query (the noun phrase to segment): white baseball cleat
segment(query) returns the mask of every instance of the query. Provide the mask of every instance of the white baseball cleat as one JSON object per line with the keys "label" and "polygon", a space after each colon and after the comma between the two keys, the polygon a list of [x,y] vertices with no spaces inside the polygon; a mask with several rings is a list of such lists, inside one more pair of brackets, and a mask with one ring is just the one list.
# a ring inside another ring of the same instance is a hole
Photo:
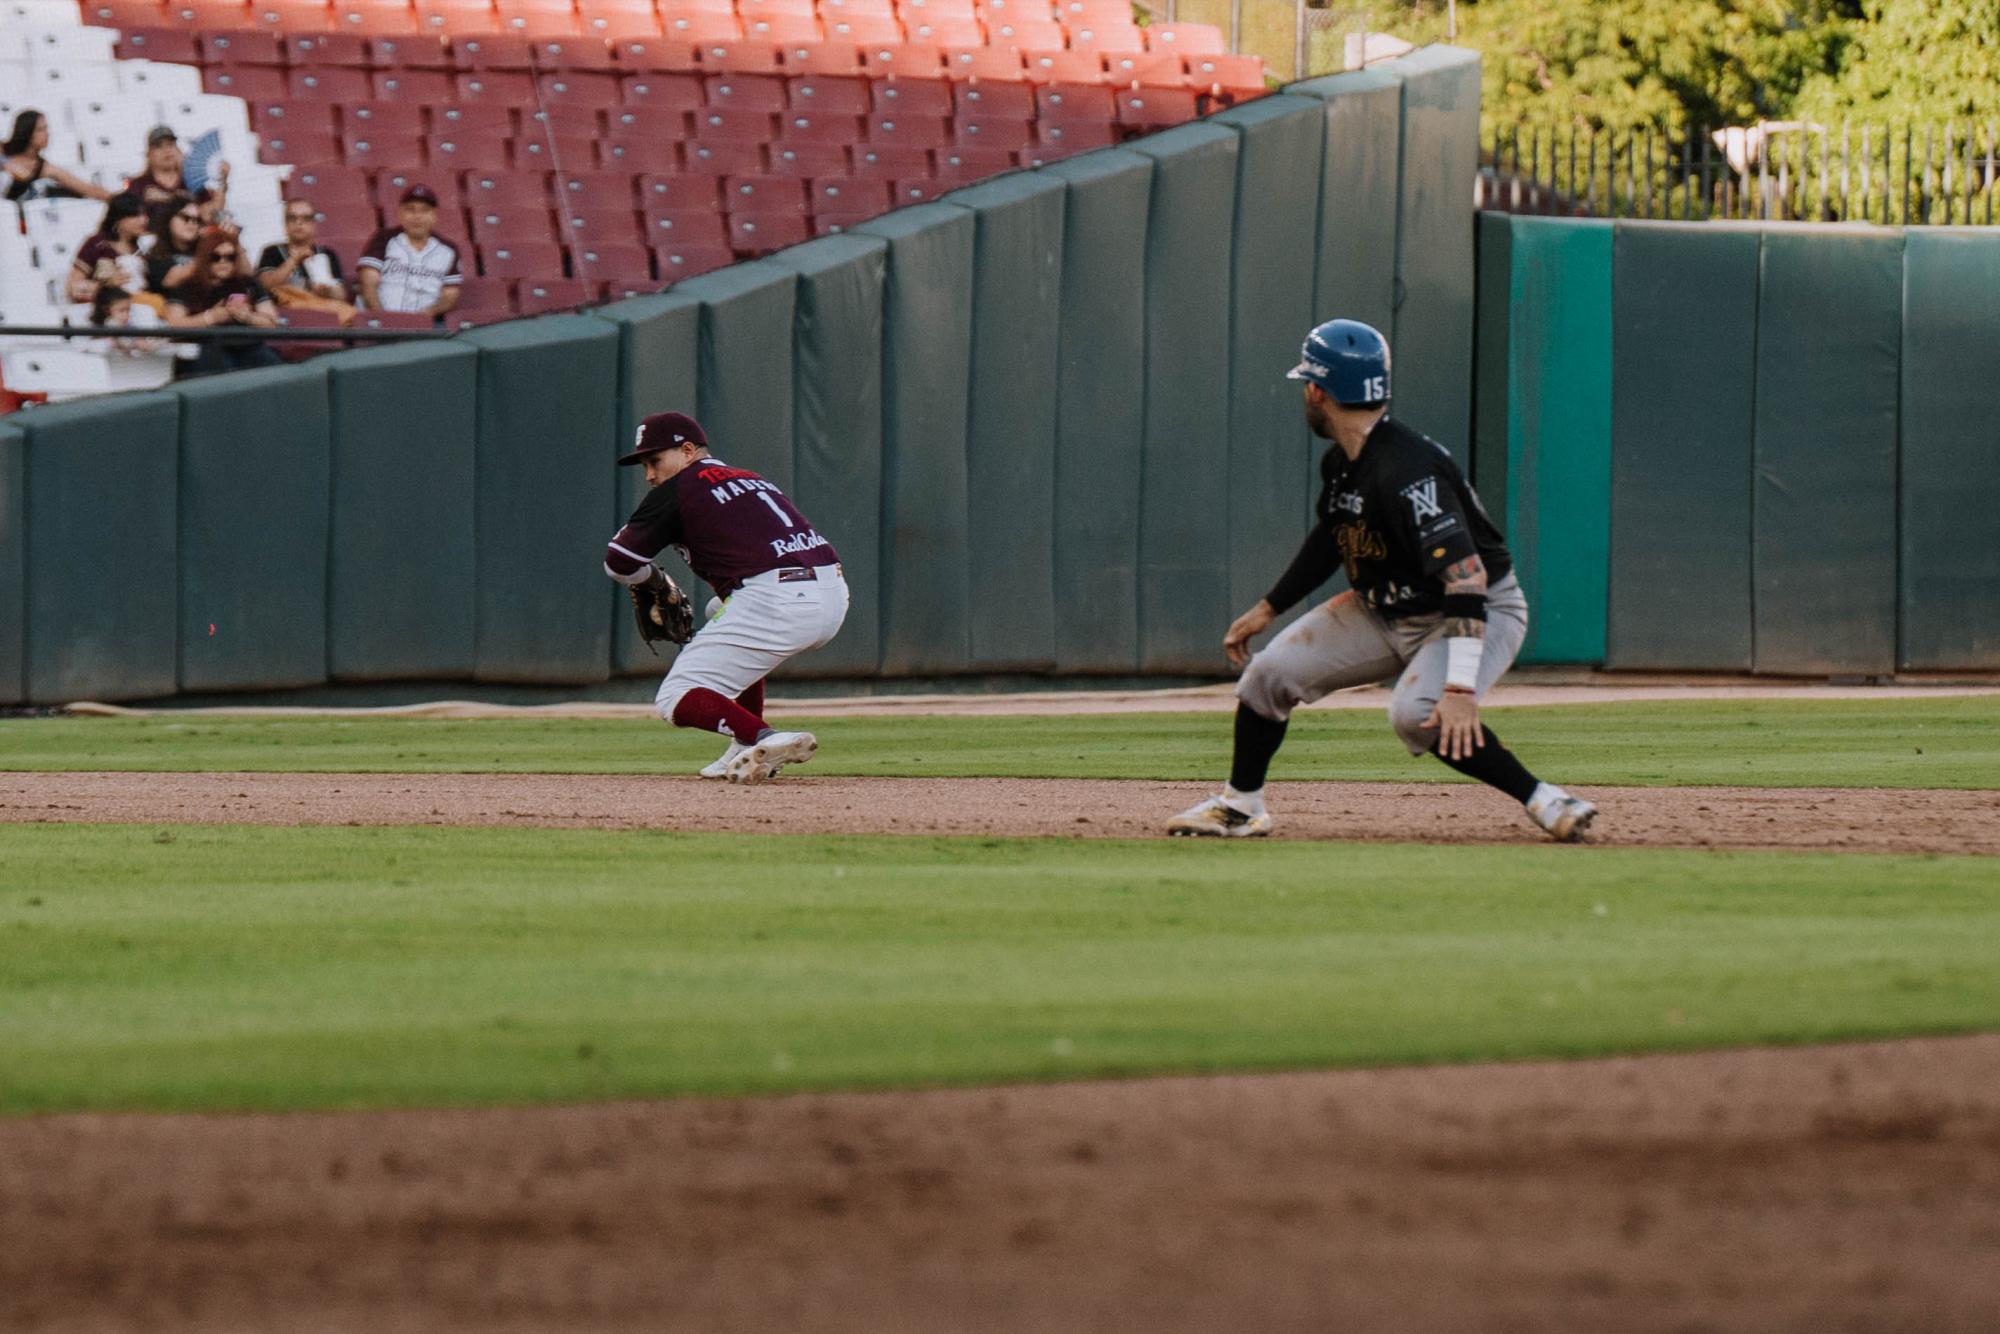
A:
{"label": "white baseball cleat", "polygon": [[729,762],[726,773],[728,780],[736,784],[753,785],[774,778],[783,766],[807,762],[816,753],[818,743],[815,736],[808,732],[774,732],[745,748]]}
{"label": "white baseball cleat", "polygon": [[698,774],[702,779],[715,780],[723,780],[727,778],[729,765],[746,748],[739,742],[732,740],[727,748],[717,759],[701,769]]}
{"label": "white baseball cleat", "polygon": [[1598,812],[1594,804],[1574,796],[1555,786],[1545,783],[1540,785],[1527,804],[1528,813],[1556,842],[1581,842]]}
{"label": "white baseball cleat", "polygon": [[1269,835],[1275,825],[1268,812],[1245,813],[1227,804],[1220,795],[1208,799],[1172,818],[1167,825],[1168,832],[1175,836],[1258,837]]}

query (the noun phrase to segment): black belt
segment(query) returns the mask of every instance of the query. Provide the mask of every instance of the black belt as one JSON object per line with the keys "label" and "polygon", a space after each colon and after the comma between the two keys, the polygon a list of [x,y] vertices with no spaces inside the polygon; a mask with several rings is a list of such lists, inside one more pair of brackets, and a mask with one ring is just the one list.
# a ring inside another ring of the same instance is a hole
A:
{"label": "black belt", "polygon": [[837,563],[831,567],[781,567],[774,571],[778,582],[816,581],[818,576],[817,571],[821,568],[830,568],[836,574],[841,573],[841,567]]}

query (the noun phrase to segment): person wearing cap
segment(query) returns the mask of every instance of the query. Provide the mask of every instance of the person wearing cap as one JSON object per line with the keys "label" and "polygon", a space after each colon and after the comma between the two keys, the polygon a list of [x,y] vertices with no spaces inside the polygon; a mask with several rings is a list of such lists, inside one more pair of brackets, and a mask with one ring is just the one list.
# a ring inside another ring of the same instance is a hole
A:
{"label": "person wearing cap", "polygon": [[[1231,777],[1221,792],[1168,821],[1172,835],[1263,836],[1274,827],[1264,793],[1267,770],[1285,736],[1292,710],[1336,690],[1394,680],[1388,717],[1412,756],[1428,755],[1517,799],[1537,825],[1558,841],[1578,841],[1598,813],[1593,805],[1533,776],[1480,720],[1479,702],[1509,667],[1525,639],[1529,612],[1502,535],[1445,448],[1389,415],[1391,380],[1388,343],[1378,331],[1358,321],[1335,319],[1312,329],[1289,379],[1302,382],[1304,418],[1314,437],[1332,442],[1321,460],[1322,484],[1311,527],[1297,555],[1268,594],[1230,624],[1221,647],[1239,677]],[[1302,615],[1259,652],[1249,650],[1253,639],[1343,568],[1350,588]]]}
{"label": "person wearing cap", "polygon": [[123,190],[139,197],[150,218],[156,220],[188,204],[196,205],[204,223],[214,222],[226,206],[229,163],[217,162],[213,184],[196,193],[186,189],[183,173],[183,158],[174,129],[163,124],[155,126],[148,132],[145,170],[127,181]]}
{"label": "person wearing cap", "polygon": [[607,546],[604,568],[611,578],[629,586],[657,586],[669,578],[652,560],[671,547],[718,596],[707,622],[679,652],[655,696],[660,717],[676,726],[720,733],[729,740],[724,754],[700,772],[702,777],[755,785],[776,776],[783,767],[809,760],[818,747],[812,733],[774,730],[762,718],[765,677],[788,659],[831,641],[845,619],[850,595],[836,551],[777,486],[750,470],[729,465],[711,454],[706,434],[694,417],[669,411],[645,418],[620,466],[642,465],[651,489]]}
{"label": "person wearing cap", "polygon": [[376,232],[357,263],[357,284],[361,306],[374,310],[427,314],[438,320],[457,307],[463,282],[458,246],[435,233],[439,198],[427,185],[413,184],[404,191],[398,205],[398,226]]}

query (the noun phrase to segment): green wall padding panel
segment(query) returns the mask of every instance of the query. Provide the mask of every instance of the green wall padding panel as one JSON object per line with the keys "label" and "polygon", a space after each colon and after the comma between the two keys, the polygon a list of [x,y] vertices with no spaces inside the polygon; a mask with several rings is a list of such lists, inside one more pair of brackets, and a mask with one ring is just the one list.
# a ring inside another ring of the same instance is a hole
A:
{"label": "green wall padding panel", "polygon": [[792,330],[796,275],[782,265],[760,261],[735,265],[675,285],[677,294],[701,301],[699,333],[699,418],[717,458],[762,474],[789,494],[793,481]]}
{"label": "green wall padding panel", "polygon": [[619,331],[606,321],[586,316],[553,316],[493,325],[460,336],[480,350],[475,477],[477,587],[475,676],[490,681],[581,683],[607,678],[610,664],[610,623],[605,614],[604,548],[616,485]]}
{"label": "green wall padding panel", "polygon": [[1291,85],[1285,91],[1322,100],[1325,118],[1320,179],[1320,229],[1315,248],[1314,310],[1317,322],[1339,317],[1358,319],[1388,333],[1394,329],[1398,206],[1401,167],[1402,83],[1394,74],[1378,69],[1332,75]]}
{"label": "green wall padding panel", "polygon": [[1913,670],[2000,668],[2000,480],[2000,251],[2000,234],[1987,229],[1941,230],[1920,228],[1906,232],[1901,365],[1900,667]]}
{"label": "green wall padding panel", "polygon": [[967,445],[970,666],[985,672],[1043,672],[1054,667],[1054,514],[1060,303],[1065,190],[1061,182],[1033,173],[1015,173],[946,195],[943,202],[970,210],[976,221],[972,303],[973,329]]}
{"label": "green wall padding panel", "polygon": [[1399,297],[1392,346],[1396,415],[1446,446],[1463,467],[1468,458],[1475,265],[1473,183],[1478,169],[1480,69],[1476,52],[1434,45],[1384,67],[1403,81],[1398,263]]}
{"label": "green wall padding panel", "polygon": [[1229,494],[1221,445],[1229,434],[1231,273],[1239,135],[1218,125],[1194,122],[1133,142],[1131,149],[1153,159],[1154,169],[1146,236],[1147,359],[1139,595],[1142,669],[1160,672],[1216,673],[1227,669],[1219,642],[1237,611],[1230,602]]}
{"label": "green wall padding panel", "polygon": [[889,245],[879,237],[844,234],[824,237],[787,250],[771,259],[798,274],[793,342],[795,487],[788,493],[839,553],[852,600],[841,632],[826,646],[793,660],[788,675],[867,676],[877,673],[881,657],[882,483],[884,303]]}
{"label": "green wall padding panel", "polygon": [[1146,227],[1153,169],[1150,157],[1108,148],[1040,168],[1040,174],[1065,183],[1064,264],[1061,289],[1054,511],[1055,557],[1054,628],[1058,672],[1125,673],[1139,666],[1138,593],[1142,445],[1144,432]]}
{"label": "green wall padding panel", "polygon": [[892,675],[963,673],[970,663],[967,433],[975,222],[970,212],[935,202],[899,210],[853,229],[885,240],[889,251],[884,338],[883,536],[881,577],[883,672]]}
{"label": "green wall padding panel", "polygon": [[26,530],[26,437],[11,421],[0,420],[0,705],[18,705],[27,699],[26,660],[27,535]]}
{"label": "green wall padding panel", "polygon": [[1648,222],[1616,225],[1612,291],[1613,437],[1607,666],[1628,670],[1750,671],[1752,661],[1751,497],[1760,231],[1753,227]]}
{"label": "green wall padding panel", "polygon": [[326,371],[309,363],[195,380],[176,389],[181,401],[179,520],[179,686],[184,692],[291,687],[323,683],[327,676],[327,564],[330,499],[330,419]]}
{"label": "green wall padding panel", "polygon": [[1890,673],[1896,660],[1896,453],[1902,296],[1902,234],[1858,227],[1774,228],[1763,236],[1758,323],[1753,496],[1754,666],[1760,674]]}
{"label": "green wall padding panel", "polygon": [[[639,297],[598,308],[590,313],[613,324],[619,331],[617,417],[614,435],[606,450],[607,465],[617,474],[604,530],[606,540],[622,525],[649,490],[641,466],[615,467],[615,459],[632,449],[639,421],[655,413],[678,410],[693,413],[698,402],[697,355],[701,302],[676,291]],[[671,652],[653,653],[635,631],[628,592],[607,578],[612,650],[612,669],[615,674],[662,675],[671,664]],[[686,590],[700,587],[684,563],[669,551],[656,558]]]}
{"label": "green wall padding panel", "polygon": [[1520,662],[1602,663],[1605,651],[1611,457],[1612,229],[1610,223],[1517,217],[1512,221],[1507,505],[1501,523],[1530,605],[1530,626]]}
{"label": "green wall padding panel", "polygon": [[[171,696],[177,685],[179,398],[170,391],[111,396],[34,408],[12,419],[26,450],[24,521],[26,694],[32,704]],[[85,539],[110,535],[116,551]]]}
{"label": "green wall padding panel", "polygon": [[1509,511],[1507,444],[1509,426],[1511,355],[1509,332],[1512,320],[1510,303],[1513,284],[1512,215],[1488,211],[1477,218],[1474,386],[1474,434],[1473,465],[1469,476],[1490,513],[1503,519]]}
{"label": "green wall padding panel", "polygon": [[1321,188],[1316,169],[1323,156],[1324,103],[1279,93],[1212,117],[1209,124],[1234,130],[1240,137],[1234,219],[1228,457],[1230,607],[1241,611],[1261,599],[1291,559],[1309,527],[1319,459],[1325,448],[1305,425],[1299,384],[1286,379],[1315,320],[1312,289],[1298,269],[1302,258],[1316,252]]}
{"label": "green wall padding panel", "polygon": [[327,649],[329,673],[336,680],[468,677],[474,664],[474,602],[478,574],[474,544],[474,463],[478,373],[477,349],[454,341],[384,345],[323,357],[314,363],[327,374],[330,416],[332,499],[328,553]]}

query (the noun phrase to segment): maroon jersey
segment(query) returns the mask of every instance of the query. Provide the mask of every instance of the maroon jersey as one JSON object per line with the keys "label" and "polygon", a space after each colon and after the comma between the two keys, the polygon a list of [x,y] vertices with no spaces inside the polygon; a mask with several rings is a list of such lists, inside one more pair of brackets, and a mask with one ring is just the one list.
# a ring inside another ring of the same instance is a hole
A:
{"label": "maroon jersey", "polygon": [[837,553],[776,485],[751,472],[709,457],[694,462],[666,482],[654,487],[611,541],[605,564],[619,575],[633,574],[669,545],[677,549],[696,575],[726,598],[752,576],[781,568],[830,566],[839,562]]}

